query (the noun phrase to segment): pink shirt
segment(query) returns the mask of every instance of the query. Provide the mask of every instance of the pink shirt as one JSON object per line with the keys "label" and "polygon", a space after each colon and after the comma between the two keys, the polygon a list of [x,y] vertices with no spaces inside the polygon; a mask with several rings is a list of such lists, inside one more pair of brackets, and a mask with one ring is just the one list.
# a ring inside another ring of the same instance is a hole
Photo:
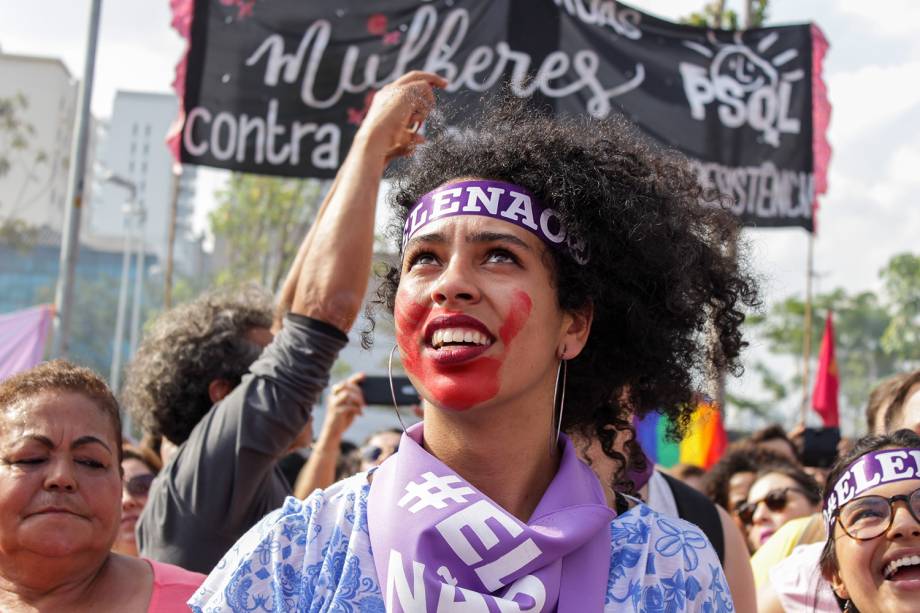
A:
{"label": "pink shirt", "polygon": [[169,613],[188,610],[186,602],[206,578],[203,574],[192,572],[176,566],[145,559],[152,566],[154,577],[153,588],[147,613]]}
{"label": "pink shirt", "polygon": [[787,613],[836,613],[840,610],[828,581],[821,576],[819,566],[820,557],[825,544],[824,541],[796,547],[789,556],[774,566],[769,573],[774,592]]}

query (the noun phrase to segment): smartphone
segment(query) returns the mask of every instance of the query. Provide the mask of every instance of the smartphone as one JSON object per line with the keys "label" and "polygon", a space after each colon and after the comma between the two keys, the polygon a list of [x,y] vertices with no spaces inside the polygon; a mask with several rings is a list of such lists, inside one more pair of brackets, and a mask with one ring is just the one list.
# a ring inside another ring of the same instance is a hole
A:
{"label": "smartphone", "polygon": [[[392,406],[393,398],[388,377],[384,376],[366,376],[359,384],[366,404],[375,405]],[[393,388],[395,392],[396,402],[398,406],[407,406],[421,403],[419,396],[407,376],[394,376],[393,381]]]}
{"label": "smartphone", "polygon": [[837,427],[829,428],[806,428],[804,431],[802,455],[802,465],[811,467],[829,468],[837,457],[837,446],[840,441],[840,432]]}

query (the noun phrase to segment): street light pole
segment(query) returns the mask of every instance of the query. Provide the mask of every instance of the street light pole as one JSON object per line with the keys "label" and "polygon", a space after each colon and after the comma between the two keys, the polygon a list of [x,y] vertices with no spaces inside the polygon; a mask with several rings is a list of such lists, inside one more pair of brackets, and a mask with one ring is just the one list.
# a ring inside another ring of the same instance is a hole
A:
{"label": "street light pole", "polygon": [[122,360],[124,329],[126,314],[129,273],[132,251],[131,229],[126,229],[124,240],[122,268],[114,339],[113,344],[113,355],[110,370],[109,381],[111,389],[117,394],[120,382],[120,375]]}
{"label": "street light pole", "polygon": [[79,237],[84,190],[87,145],[92,120],[90,110],[93,84],[96,50],[101,10],[101,0],[92,0],[88,30],[87,45],[81,94],[76,116],[75,137],[72,148],[65,214],[59,265],[59,275],[55,293],[55,316],[53,322],[53,335],[51,355],[55,357],[66,357],[68,353],[73,301],[75,268],[78,255]]}
{"label": "street light pole", "polygon": [[129,190],[129,197],[123,208],[125,219],[125,235],[123,249],[123,258],[115,333],[113,343],[113,357],[110,367],[109,384],[114,393],[118,393],[122,360],[124,332],[124,326],[126,315],[130,264],[133,250],[132,235],[134,231],[131,221],[137,210],[136,197],[136,186],[134,182],[117,175],[102,167],[99,174],[104,181]]}
{"label": "street light pole", "polygon": [[181,182],[183,169],[180,163],[174,163],[172,167],[173,180],[172,185],[169,222],[165,272],[164,279],[164,309],[170,309],[172,305],[172,293],[175,243],[177,216],[178,202],[182,189]]}
{"label": "street light pole", "polygon": [[130,345],[130,356],[133,357],[136,351],[138,345],[140,328],[140,312],[142,300],[142,289],[145,272],[145,224],[146,212],[144,207],[139,207],[137,211],[137,217],[138,235],[135,274],[134,296],[133,298],[129,347]]}

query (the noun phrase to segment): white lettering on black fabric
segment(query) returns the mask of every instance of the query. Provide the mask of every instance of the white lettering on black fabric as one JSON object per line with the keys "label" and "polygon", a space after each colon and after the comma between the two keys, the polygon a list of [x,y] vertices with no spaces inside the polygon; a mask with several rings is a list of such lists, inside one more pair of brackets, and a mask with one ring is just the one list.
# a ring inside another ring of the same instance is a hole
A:
{"label": "white lettering on black fabric", "polygon": [[706,120],[708,106],[715,102],[717,116],[722,124],[730,129],[746,125],[760,133],[763,141],[775,147],[779,147],[781,134],[800,134],[801,120],[790,116],[790,105],[793,86],[804,78],[804,71],[796,68],[787,69],[786,64],[799,56],[796,50],[782,51],[768,60],[762,54],[768,51],[776,38],[768,35],[753,49],[736,38],[736,44],[720,45],[714,49],[696,42],[688,41],[683,44],[708,60],[708,66],[681,61],[679,68],[685,93],[693,119],[700,121]]}
{"label": "white lettering on black fabric", "polygon": [[700,183],[705,188],[715,189],[732,200],[731,210],[735,215],[768,220],[811,219],[815,194],[814,173],[777,169],[773,163],[766,162],[759,166],[739,167],[729,167],[718,164],[693,161]]}
{"label": "white lettering on black fabric", "polygon": [[[257,117],[244,114],[237,116],[224,111],[214,116],[207,108],[195,107],[188,112],[182,134],[184,149],[195,156],[211,155],[222,161],[234,159],[237,163],[252,162],[261,163],[265,161],[274,166],[290,165],[296,167],[304,160],[304,146],[313,148],[309,153],[309,161],[315,168],[338,169],[341,137],[341,129],[334,123],[293,122],[289,127],[277,121],[278,100],[270,99],[265,117]],[[252,144],[252,159],[246,158]]]}
{"label": "white lettering on black fabric", "polygon": [[363,71],[359,70],[360,48],[351,44],[344,53],[335,90],[326,98],[320,98],[316,90],[317,79],[332,35],[332,23],[323,19],[314,21],[306,30],[294,53],[286,52],[284,37],[278,33],[269,35],[244,62],[247,67],[263,65],[263,82],[267,87],[300,82],[301,100],[308,108],[325,109],[336,105],[345,93],[357,94],[382,87],[407,71],[410,62],[419,59],[423,48],[431,44],[421,70],[439,73],[449,80],[448,92],[463,89],[481,92],[494,88],[509,69],[512,93],[525,98],[538,91],[549,97],[561,98],[586,89],[591,95],[586,104],[589,114],[599,118],[607,117],[613,109],[612,100],[640,86],[645,78],[644,65],[636,64],[633,77],[612,87],[602,84],[599,77],[600,58],[594,50],[579,50],[571,56],[561,51],[550,53],[539,66],[534,67],[532,58],[526,53],[514,50],[504,41],[496,43],[494,47],[480,46],[471,50],[462,66],[453,60],[469,32],[470,16],[466,9],[453,9],[446,14],[438,27],[438,14],[434,6],[424,5],[417,9],[403,39],[393,69],[384,74],[377,73],[382,63],[379,55],[371,54],[364,59]]}

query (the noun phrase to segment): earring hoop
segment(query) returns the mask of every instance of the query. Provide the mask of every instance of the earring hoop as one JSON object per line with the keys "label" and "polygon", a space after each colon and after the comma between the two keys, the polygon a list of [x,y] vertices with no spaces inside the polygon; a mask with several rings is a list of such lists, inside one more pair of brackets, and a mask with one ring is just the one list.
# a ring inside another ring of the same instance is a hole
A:
{"label": "earring hoop", "polygon": [[[564,412],[565,393],[567,382],[567,369],[566,348],[564,345],[561,354],[559,357],[560,362],[558,367],[554,390],[553,409],[552,414],[553,418],[556,422],[555,427],[555,437],[551,437],[550,453],[553,454],[558,447],[559,439],[561,434],[562,420]],[[556,420],[556,409],[557,403],[559,406],[558,420]],[[560,378],[562,382],[561,395],[560,392]]]}
{"label": "earring hoop", "polygon": [[388,376],[393,406],[396,415],[404,433],[405,433],[407,429],[401,416],[396,398],[395,387],[392,372],[393,356],[399,345],[395,343],[389,355],[388,364]]}

